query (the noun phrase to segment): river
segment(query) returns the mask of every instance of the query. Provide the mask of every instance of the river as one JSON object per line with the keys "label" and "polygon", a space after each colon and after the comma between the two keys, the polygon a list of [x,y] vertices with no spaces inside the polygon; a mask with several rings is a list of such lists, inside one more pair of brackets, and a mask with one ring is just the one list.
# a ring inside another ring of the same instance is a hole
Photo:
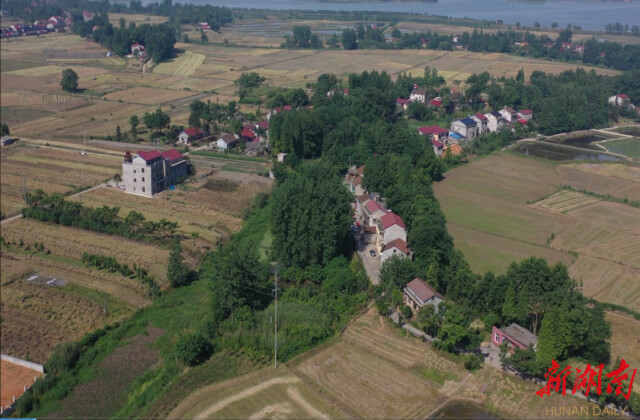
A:
{"label": "river", "polygon": [[[640,24],[640,0],[613,1],[579,0],[551,0],[535,2],[500,0],[440,0],[436,3],[406,2],[377,2],[337,3],[306,0],[173,0],[177,3],[207,4],[230,7],[287,10],[291,9],[312,10],[380,11],[414,13],[475,19],[500,20],[508,24],[519,22],[524,26],[533,26],[534,22],[538,22],[544,27],[551,27],[552,22],[558,23],[561,28],[569,24],[581,26],[585,30],[605,30],[605,24],[619,22],[630,26]],[[142,0],[144,4],[159,0]]]}

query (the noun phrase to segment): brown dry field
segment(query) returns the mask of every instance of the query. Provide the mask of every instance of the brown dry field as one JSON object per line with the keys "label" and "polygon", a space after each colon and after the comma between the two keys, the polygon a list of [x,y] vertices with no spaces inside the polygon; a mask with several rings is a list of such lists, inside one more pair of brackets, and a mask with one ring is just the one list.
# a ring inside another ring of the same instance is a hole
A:
{"label": "brown dry field", "polygon": [[[640,364],[640,320],[635,319],[626,314],[617,312],[606,312],[606,320],[611,323],[612,336],[611,339],[611,356],[612,364],[619,357],[627,362],[631,367],[636,369]],[[634,381],[634,392],[640,392],[640,383]]]}
{"label": "brown dry field", "polygon": [[[113,135],[117,124],[126,130],[130,115],[154,111],[158,105],[170,103],[169,111],[173,123],[187,124],[188,103],[197,98],[225,103],[238,98],[233,82],[243,71],[256,71],[266,78],[266,85],[287,87],[303,87],[323,73],[332,72],[344,76],[351,72],[370,70],[386,71],[395,76],[403,72],[421,74],[426,65],[437,68],[447,81],[464,80],[471,74],[487,71],[496,77],[513,76],[522,68],[528,76],[534,69],[555,73],[576,68],[575,64],[560,63],[495,54],[422,50],[400,51],[281,50],[272,46],[281,42],[279,37],[261,37],[232,24],[220,34],[209,32],[210,44],[202,45],[177,43],[177,49],[205,55],[204,62],[189,70],[190,76],[167,74],[141,73],[138,61],[106,57],[106,48],[71,34],[3,40],[1,45],[2,59],[10,63],[26,62],[36,67],[3,72],[0,77],[3,89],[0,101],[1,108],[17,110],[36,109],[53,113],[31,121],[10,119],[12,133],[29,138],[60,139],[77,136],[86,129],[89,135],[100,136]],[[79,86],[88,92],[78,95],[67,95],[59,86],[62,68],[72,67],[79,75]],[[70,57],[77,53],[86,54],[88,58],[52,58],[48,50],[67,50]],[[225,47],[213,44],[225,38],[243,45],[254,43],[250,48]],[[618,72],[603,69],[594,69],[600,74],[614,74]],[[247,111],[256,111],[254,106],[244,106]],[[134,20],[144,19],[144,16],[129,16]],[[317,25],[332,26],[333,22],[324,22]],[[286,26],[292,25],[296,21],[287,21]]]}
{"label": "brown dry field", "polygon": [[102,305],[84,298],[66,293],[62,287],[60,291],[53,287],[31,284],[22,279],[2,286],[2,315],[3,321],[0,325],[2,336],[2,352],[8,354],[40,363],[44,363],[55,346],[63,341],[78,340],[88,333],[105,324],[120,320],[131,315],[132,311],[128,310],[105,317]]}
{"label": "brown dry field", "polygon": [[34,377],[41,377],[43,373],[3,360],[0,363],[0,405],[5,408],[9,406],[13,403],[13,397],[19,398],[23,394],[24,386],[30,387],[34,382]]}
{"label": "brown dry field", "polygon": [[533,256],[543,257],[551,263],[562,262],[566,264],[572,277],[582,284],[582,290],[585,295],[607,302],[623,305],[634,310],[640,310],[640,231],[640,209],[618,203],[608,202],[576,192],[556,190],[563,185],[618,197],[623,193],[629,196],[640,192],[640,180],[634,180],[635,167],[623,164],[577,164],[561,165],[504,154],[475,160],[444,175],[445,180],[435,185],[434,190],[447,219],[447,225],[456,245],[464,254],[474,271],[504,273],[509,263]]}
{"label": "brown dry field", "polygon": [[109,19],[114,25],[119,22],[121,18],[125,18],[127,27],[129,23],[144,24],[157,24],[167,22],[168,18],[164,16],[149,15],[141,14],[132,14],[112,13],[108,13]]}

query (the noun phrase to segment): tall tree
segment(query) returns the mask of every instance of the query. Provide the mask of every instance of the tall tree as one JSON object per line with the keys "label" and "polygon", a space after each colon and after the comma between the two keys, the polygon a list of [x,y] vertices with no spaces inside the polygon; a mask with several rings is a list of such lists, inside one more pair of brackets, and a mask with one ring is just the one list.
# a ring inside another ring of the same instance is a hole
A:
{"label": "tall tree", "polygon": [[63,90],[71,92],[76,92],[78,89],[78,79],[79,79],[77,74],[74,70],[70,69],[64,69],[62,72],[62,78],[60,84]]}
{"label": "tall tree", "polygon": [[274,248],[284,262],[302,267],[314,264],[326,264],[336,256],[345,253],[349,246],[349,233],[352,220],[351,198],[334,169],[324,162],[304,163],[298,170],[288,174],[286,178],[276,189],[273,194],[272,228],[274,235]]}
{"label": "tall tree", "polygon": [[537,351],[537,360],[551,364],[551,360],[562,360],[566,358],[568,354],[568,349],[571,342],[571,326],[568,321],[565,307],[553,307],[546,314],[543,321],[538,338]]}
{"label": "tall tree", "polygon": [[342,44],[344,49],[347,50],[353,50],[357,49],[357,36],[355,30],[346,28],[348,29],[343,29],[342,36]]}

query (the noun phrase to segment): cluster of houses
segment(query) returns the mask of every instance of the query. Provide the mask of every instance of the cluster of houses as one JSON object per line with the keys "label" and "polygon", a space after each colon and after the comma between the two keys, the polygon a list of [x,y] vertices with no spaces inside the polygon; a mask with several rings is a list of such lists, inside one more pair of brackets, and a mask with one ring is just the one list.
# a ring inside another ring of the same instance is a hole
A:
{"label": "cluster of houses", "polygon": [[[431,140],[435,155],[441,157],[449,153],[454,154],[460,154],[462,150],[458,143],[470,141],[483,134],[500,131],[504,128],[515,123],[526,125],[533,117],[533,111],[526,109],[518,111],[505,106],[502,110],[485,113],[478,113],[453,121],[448,129],[437,126],[424,126],[418,128],[419,134],[427,136]],[[406,110],[411,103],[418,103],[433,107],[442,107],[442,97],[437,97],[429,99],[427,90],[416,86],[411,93],[409,99],[397,98],[396,105],[399,110]],[[458,99],[459,92],[452,92],[452,99]]]}
{"label": "cluster of houses", "polygon": [[59,16],[52,16],[47,20],[36,20],[32,25],[24,24],[14,24],[0,28],[0,38],[9,38],[23,36],[38,35],[53,32],[61,32],[65,30],[66,26],[73,24],[71,17],[64,18]]}
{"label": "cluster of houses", "polygon": [[138,151],[135,157],[129,152],[126,152],[122,164],[123,175],[122,180],[125,192],[142,196],[151,197],[156,194],[173,187],[178,181],[187,175],[187,163],[182,154],[175,149],[171,149],[164,152],[159,152],[158,150],[144,151]]}
{"label": "cluster of houses", "polygon": [[[263,151],[269,147],[268,136],[269,123],[267,119],[257,123],[244,125],[240,135],[229,133],[221,133],[213,142],[209,143],[209,148],[214,148],[221,152],[225,152],[241,143],[245,144],[245,153],[252,154]],[[191,145],[194,141],[209,137],[207,133],[201,129],[196,127],[190,127],[180,132],[177,139],[177,144],[185,146]]]}

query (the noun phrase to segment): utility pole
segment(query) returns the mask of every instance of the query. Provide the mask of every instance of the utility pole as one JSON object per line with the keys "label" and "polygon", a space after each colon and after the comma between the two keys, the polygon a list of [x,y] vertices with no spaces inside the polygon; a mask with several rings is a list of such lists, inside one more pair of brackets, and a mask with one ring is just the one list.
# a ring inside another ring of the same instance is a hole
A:
{"label": "utility pole", "polygon": [[274,337],[274,368],[278,369],[277,368],[277,308],[278,286],[277,287],[278,280],[278,271],[276,268],[275,277],[275,313],[274,332],[275,330]]}
{"label": "utility pole", "polygon": [[28,211],[27,194],[26,181],[24,176],[22,177],[23,185],[23,193],[25,205],[25,216],[27,232],[29,232],[28,215]]}

